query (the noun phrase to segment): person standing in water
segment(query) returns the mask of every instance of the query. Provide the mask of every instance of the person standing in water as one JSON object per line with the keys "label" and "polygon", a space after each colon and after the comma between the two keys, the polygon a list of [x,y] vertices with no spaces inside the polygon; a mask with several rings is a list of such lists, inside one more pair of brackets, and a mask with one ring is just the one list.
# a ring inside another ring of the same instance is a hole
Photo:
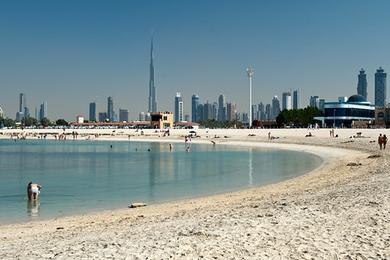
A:
{"label": "person standing in water", "polygon": [[29,182],[27,188],[28,201],[29,200],[38,200],[38,198],[40,191],[42,187],[41,185],[35,183]]}

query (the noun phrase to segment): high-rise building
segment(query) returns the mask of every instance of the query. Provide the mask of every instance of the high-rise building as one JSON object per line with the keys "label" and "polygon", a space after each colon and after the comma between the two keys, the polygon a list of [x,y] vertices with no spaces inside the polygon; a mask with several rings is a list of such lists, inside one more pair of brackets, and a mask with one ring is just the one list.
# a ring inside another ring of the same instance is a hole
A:
{"label": "high-rise building", "polygon": [[314,107],[319,108],[319,96],[310,96],[310,98],[309,103],[310,107]]}
{"label": "high-rise building", "polygon": [[19,110],[17,111],[22,112],[24,112],[24,108],[26,107],[26,97],[24,93],[20,93],[19,96]]}
{"label": "high-rise building", "polygon": [[236,104],[232,103],[227,103],[227,121],[235,121],[236,119],[236,112],[237,112],[236,108]]}
{"label": "high-rise building", "polygon": [[213,102],[212,107],[212,118],[210,119],[217,120],[218,118],[218,104],[217,102]]}
{"label": "high-rise building", "polygon": [[156,90],[155,88],[154,69],[154,56],[153,43],[153,39],[151,40],[150,59],[150,68],[149,87],[149,97],[148,112],[157,112]]}
{"label": "high-rise building", "polygon": [[258,113],[258,106],[256,105],[252,105],[251,114],[252,112],[252,120],[258,120],[258,115],[257,117]]}
{"label": "high-rise building", "polygon": [[299,92],[298,90],[294,90],[293,93],[293,109],[299,109],[300,107],[300,99]]}
{"label": "high-rise building", "polygon": [[375,75],[375,106],[380,107],[384,107],[386,104],[386,77],[387,75],[382,68],[381,66],[376,72]]}
{"label": "high-rise building", "polygon": [[5,116],[3,109],[0,107],[0,118],[4,118]]}
{"label": "high-rise building", "polygon": [[206,120],[204,118],[204,106],[203,104],[199,104],[197,108],[197,119],[198,123],[200,121]]}
{"label": "high-rise building", "polygon": [[96,121],[96,104],[95,102],[91,102],[89,105],[89,121],[94,122]]}
{"label": "high-rise building", "polygon": [[258,119],[261,120],[265,120],[265,108],[263,103],[261,101],[258,105]]}
{"label": "high-rise building", "polygon": [[196,122],[199,121],[198,110],[199,100],[199,96],[195,94],[193,94],[191,100],[191,110],[192,122]]}
{"label": "high-rise building", "polygon": [[191,117],[187,114],[185,115],[184,116],[184,121],[189,122],[190,118]]}
{"label": "high-rise building", "polygon": [[292,108],[292,100],[291,93],[289,92],[286,92],[282,93],[282,110],[287,109],[287,110],[291,110]]}
{"label": "high-rise building", "polygon": [[106,112],[99,112],[98,116],[99,118],[99,122],[106,122],[108,119],[109,121],[109,119]]}
{"label": "high-rise building", "polygon": [[25,114],[27,113],[25,112],[29,113],[28,109],[26,105],[26,95],[24,93],[20,93],[19,96],[19,108],[16,114],[16,121],[20,122],[21,121],[26,117],[30,116]]}
{"label": "high-rise building", "polygon": [[175,115],[174,113],[175,122],[180,122],[184,121],[184,105],[181,94],[180,92],[177,92],[175,98]]}
{"label": "high-rise building", "polygon": [[363,68],[362,68],[359,73],[358,78],[357,90],[357,94],[363,96],[367,101],[367,80],[365,72]]}
{"label": "high-rise building", "polygon": [[140,112],[139,115],[139,121],[145,121],[145,113],[144,112]]}
{"label": "high-rise building", "polygon": [[279,115],[280,111],[280,102],[277,96],[274,96],[272,100],[272,119],[276,118]]}
{"label": "high-rise building", "polygon": [[325,103],[325,99],[319,99],[319,102],[318,109],[323,110],[324,110]]}
{"label": "high-rise building", "polygon": [[129,110],[125,109],[119,109],[119,121],[122,122],[129,122]]}
{"label": "high-rise building", "polygon": [[111,123],[112,122],[114,121],[114,106],[113,99],[110,95],[107,99],[107,117]]}
{"label": "high-rise building", "polygon": [[265,120],[271,120],[272,118],[272,111],[271,104],[266,104],[265,109]]}
{"label": "high-rise building", "polygon": [[219,97],[218,102],[218,121],[226,121],[226,100],[224,95],[222,93]]}
{"label": "high-rise building", "polygon": [[213,104],[212,104],[208,102],[206,102],[203,106],[203,119],[205,120],[209,120],[216,119],[213,116]]}
{"label": "high-rise building", "polygon": [[45,100],[40,106],[39,116],[39,120],[43,120],[41,119],[46,118],[48,117],[47,114],[47,103]]}

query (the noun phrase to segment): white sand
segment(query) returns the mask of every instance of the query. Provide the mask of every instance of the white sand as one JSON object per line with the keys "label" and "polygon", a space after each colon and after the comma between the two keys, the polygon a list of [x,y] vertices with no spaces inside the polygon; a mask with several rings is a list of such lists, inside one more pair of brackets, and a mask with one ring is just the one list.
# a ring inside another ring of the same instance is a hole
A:
{"label": "white sand", "polygon": [[[167,258],[247,258],[262,259],[266,258],[289,259],[390,259],[390,200],[389,155],[386,149],[379,158],[367,159],[368,154],[377,154],[377,144],[372,142],[379,133],[390,134],[389,130],[345,129],[336,131],[340,138],[329,138],[329,129],[310,130],[315,137],[303,137],[309,130],[303,129],[270,130],[279,139],[267,141],[268,130],[208,130],[199,130],[200,140],[214,141],[219,145],[223,143],[235,145],[271,145],[286,149],[303,150],[321,155],[327,160],[320,168],[308,174],[281,183],[220,195],[149,206],[144,208],[109,211],[81,216],[75,216],[38,222],[0,226],[0,259],[31,258],[113,258],[117,259],[148,258],[156,259]],[[158,137],[153,131],[145,130],[143,136],[131,136],[130,139],[150,139],[169,142],[182,141],[182,137],[188,130],[171,131],[171,137]],[[116,130],[113,136],[101,137],[97,139],[128,139],[128,134],[139,135],[132,130]],[[368,138],[350,138],[359,131]],[[361,163],[361,166],[345,166],[349,162]],[[77,130],[80,134],[88,131]],[[112,129],[105,132],[112,133]]]}

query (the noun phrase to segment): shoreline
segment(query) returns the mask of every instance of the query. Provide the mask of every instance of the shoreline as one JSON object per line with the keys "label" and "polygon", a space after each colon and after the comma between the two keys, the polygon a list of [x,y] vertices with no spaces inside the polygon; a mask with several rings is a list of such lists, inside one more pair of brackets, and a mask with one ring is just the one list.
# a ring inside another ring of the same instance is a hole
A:
{"label": "shoreline", "polygon": [[[376,159],[367,159],[367,155],[377,153],[365,144],[347,143],[352,150],[343,150],[344,154],[337,153],[340,149],[336,147],[328,151],[329,158],[313,171],[285,181],[228,193],[156,204],[138,209],[124,209],[41,221],[7,225],[1,225],[0,248],[3,252],[0,257],[7,258],[30,256],[47,258],[60,256],[65,257],[87,256],[96,258],[133,256],[143,258],[150,255],[154,258],[181,257],[211,257],[215,254],[219,257],[271,257],[292,258],[354,256],[358,253],[365,256],[389,257],[389,252],[385,250],[387,243],[382,238],[389,234],[389,229],[384,228],[385,219],[374,227],[370,224],[370,230],[362,229],[358,219],[373,215],[367,209],[351,208],[350,201],[357,203],[354,196],[348,199],[350,192],[343,193],[344,189],[357,189],[354,194],[362,189],[361,180],[386,177],[387,153]],[[374,239],[377,244],[362,251],[362,239],[358,238],[352,245],[347,240],[338,238],[339,229],[345,229],[353,224],[349,235],[342,231],[347,237],[365,233],[371,234],[372,230],[382,230],[380,235],[376,232]],[[380,204],[385,212],[390,207],[384,197],[381,201],[373,203],[367,202],[369,206]],[[318,244],[312,240],[325,235],[330,232],[330,237],[324,238],[325,244]],[[380,194],[374,189],[365,195],[379,198],[387,193]],[[294,146],[303,149],[303,145],[276,143],[277,147]],[[352,167],[345,166],[349,161],[362,163],[362,166]],[[329,145],[328,140],[316,139],[317,145]],[[320,152],[324,152],[327,148],[323,146],[312,146]],[[338,215],[348,214],[352,220],[345,217],[334,219]],[[358,211],[355,217],[346,210]],[[78,243],[82,243],[82,247],[70,247]],[[344,196],[330,195],[342,192]],[[241,237],[242,241],[235,239],[231,236]],[[253,243],[253,247],[249,246],[244,242]],[[20,243],[25,244],[26,248],[17,245]],[[343,212],[334,212],[338,207]],[[116,241],[114,246],[107,241]],[[95,241],[94,236],[103,240]],[[386,186],[388,181],[381,180]],[[222,242],[216,244],[210,240]],[[226,144],[237,141],[229,140]],[[307,234],[301,238],[300,233]],[[295,138],[294,142],[302,142]],[[329,224],[335,222],[335,227]]]}

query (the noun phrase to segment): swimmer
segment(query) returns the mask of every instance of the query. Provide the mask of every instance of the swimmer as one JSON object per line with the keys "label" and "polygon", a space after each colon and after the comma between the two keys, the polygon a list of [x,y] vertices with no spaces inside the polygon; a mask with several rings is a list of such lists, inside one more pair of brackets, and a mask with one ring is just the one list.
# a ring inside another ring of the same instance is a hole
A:
{"label": "swimmer", "polygon": [[27,188],[27,192],[28,198],[29,200],[33,199],[34,200],[38,200],[38,198],[40,191],[42,187],[41,185],[35,183],[29,182]]}

